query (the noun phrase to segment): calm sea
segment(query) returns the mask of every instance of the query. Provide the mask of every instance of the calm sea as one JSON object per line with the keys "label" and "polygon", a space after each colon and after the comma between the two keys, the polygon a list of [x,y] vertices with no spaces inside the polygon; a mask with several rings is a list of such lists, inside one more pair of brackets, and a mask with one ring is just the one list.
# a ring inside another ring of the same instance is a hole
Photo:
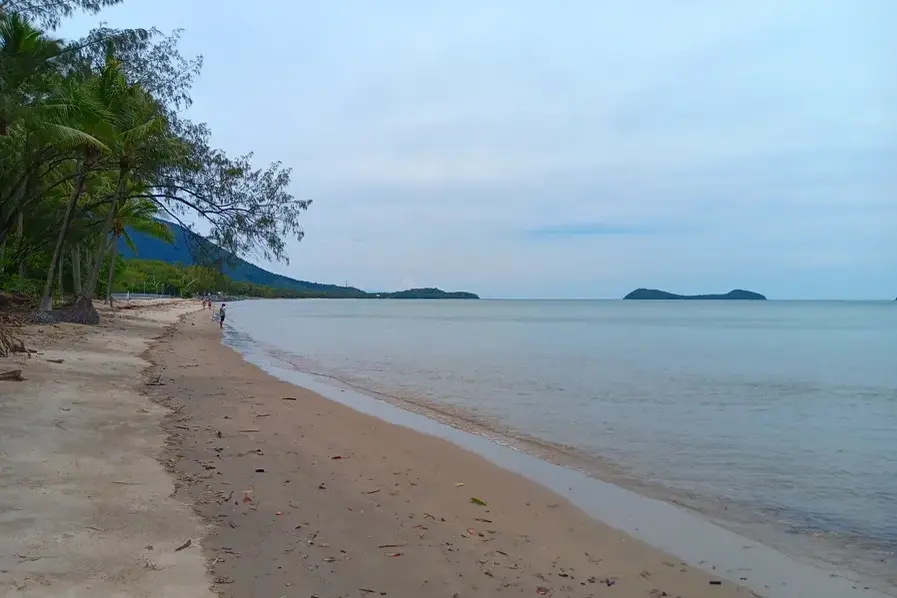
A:
{"label": "calm sea", "polygon": [[309,300],[248,302],[231,305],[230,325],[284,364],[306,372],[328,376],[373,394],[432,408],[478,430],[514,439],[546,458],[697,511],[725,526],[796,556],[852,569],[888,588],[897,584],[897,302],[882,302],[373,301]]}

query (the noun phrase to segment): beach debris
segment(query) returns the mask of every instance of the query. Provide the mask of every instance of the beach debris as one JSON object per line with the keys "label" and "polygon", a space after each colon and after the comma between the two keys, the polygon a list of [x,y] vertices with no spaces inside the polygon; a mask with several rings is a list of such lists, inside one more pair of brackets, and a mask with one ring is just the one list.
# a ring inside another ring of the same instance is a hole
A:
{"label": "beach debris", "polygon": [[364,593],[367,593],[372,594],[377,593],[376,590],[375,590],[368,588],[358,588],[358,590]]}
{"label": "beach debris", "polygon": [[174,551],[177,552],[181,551],[191,546],[193,540],[189,539],[182,544],[177,547],[176,547]]}
{"label": "beach debris", "polygon": [[616,580],[617,579],[608,577],[603,582],[606,586],[610,587],[616,584]]}
{"label": "beach debris", "polygon": [[244,495],[242,501],[244,504],[248,503],[252,503],[253,501],[252,495],[253,491],[254,490],[250,489],[245,491],[244,490]]}
{"label": "beach debris", "polygon": [[378,546],[379,549],[390,548],[399,548],[403,547],[407,544],[403,542],[404,543],[384,544]]}
{"label": "beach debris", "polygon": [[477,497],[471,497],[470,500],[471,503],[476,504],[480,506],[487,506],[487,504],[484,500]]}
{"label": "beach debris", "polygon": [[257,473],[264,473],[265,471],[265,469],[263,468],[255,468],[254,472],[255,471]]}
{"label": "beach debris", "polygon": [[331,457],[332,460],[339,460],[343,459],[343,456],[341,455],[336,455]]}
{"label": "beach debris", "polygon": [[395,552],[393,553],[388,553],[385,555],[392,558],[404,556],[402,555],[405,553],[401,552]]}
{"label": "beach debris", "polygon": [[220,430],[216,432],[217,438],[222,438],[222,433]]}
{"label": "beach debris", "polygon": [[64,363],[64,359],[57,359],[47,358],[46,361],[59,364]]}
{"label": "beach debris", "polygon": [[245,433],[253,433],[260,432],[260,429],[256,428],[248,428],[246,429],[242,429],[238,430],[238,432]]}
{"label": "beach debris", "polygon": [[464,486],[464,482],[457,482],[456,484],[455,482],[455,487],[460,487]]}
{"label": "beach debris", "polygon": [[256,414],[255,417],[258,418],[267,417],[271,415],[270,413],[262,413],[260,414]]}
{"label": "beach debris", "polygon": [[162,386],[165,384],[161,380],[161,374],[157,375],[151,377],[145,384],[145,386]]}
{"label": "beach debris", "polygon": [[281,400],[291,401],[295,401],[298,399],[295,397],[290,397],[286,396],[288,397],[281,397]]}
{"label": "beach debris", "polygon": [[482,518],[475,518],[476,521],[487,523],[493,523],[493,521],[488,519]]}
{"label": "beach debris", "polygon": [[722,582],[719,580],[710,580],[709,583],[709,585],[718,585],[716,586],[722,585]]}
{"label": "beach debris", "polygon": [[601,558],[595,558],[591,556],[588,552],[584,552],[585,555],[591,564],[599,564],[603,561],[602,560]]}
{"label": "beach debris", "polygon": [[379,489],[376,489],[365,492],[365,494],[373,494],[378,493],[382,490],[378,488]]}
{"label": "beach debris", "polygon": [[280,511],[276,511],[275,514],[277,516],[282,516],[283,514],[284,513]]}
{"label": "beach debris", "polygon": [[216,584],[232,584],[234,580],[230,578],[225,576],[218,576],[213,579],[213,583]]}
{"label": "beach debris", "polygon": [[320,483],[318,487],[319,490],[325,490],[327,489],[325,484],[324,483]]}
{"label": "beach debris", "polygon": [[10,370],[0,373],[0,380],[13,381],[23,381],[24,379],[22,376],[22,370],[18,369],[16,370]]}
{"label": "beach debris", "polygon": [[551,595],[551,589],[548,588],[543,586],[538,586],[536,590],[536,594],[543,596],[547,596]]}

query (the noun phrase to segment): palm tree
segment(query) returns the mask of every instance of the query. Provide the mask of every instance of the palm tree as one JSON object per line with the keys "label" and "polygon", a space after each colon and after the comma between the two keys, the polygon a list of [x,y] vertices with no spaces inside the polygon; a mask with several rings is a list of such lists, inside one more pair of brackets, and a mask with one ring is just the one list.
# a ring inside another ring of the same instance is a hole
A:
{"label": "palm tree", "polygon": [[74,310],[82,312],[81,316],[75,316],[76,321],[90,322],[99,317],[91,302],[96,292],[100,269],[109,250],[117,251],[117,243],[108,244],[104,241],[112,235],[111,241],[115,241],[114,226],[119,207],[127,202],[129,198],[146,192],[146,183],[153,179],[162,168],[178,158],[184,150],[184,143],[172,136],[161,106],[155,99],[138,85],[129,84],[119,64],[109,51],[101,77],[104,106],[110,117],[107,129],[101,137],[108,148],[109,162],[115,166],[116,187],[110,198],[110,204],[102,229],[95,259]]}
{"label": "palm tree", "polygon": [[[56,244],[50,262],[39,310],[47,313],[52,307],[52,293],[55,270],[62,255],[62,249],[75,213],[75,209],[84,191],[88,176],[100,161],[106,146],[93,135],[86,133],[78,138],[83,141],[79,147],[81,154],[77,162],[75,179],[58,234]],[[59,103],[70,103],[70,105],[81,105],[88,109],[73,115],[72,123],[64,125],[73,130],[92,131],[101,131],[107,127],[108,118],[99,101],[101,88],[96,78],[83,81],[68,80],[62,90]]]}
{"label": "palm tree", "polygon": [[129,230],[146,234],[154,238],[170,243],[174,243],[174,236],[169,226],[156,218],[158,208],[155,203],[145,199],[132,199],[119,206],[113,220],[108,280],[106,290],[106,301],[110,302],[115,271],[115,265],[118,252],[119,239],[123,240],[135,255],[138,254],[138,249],[129,233]]}

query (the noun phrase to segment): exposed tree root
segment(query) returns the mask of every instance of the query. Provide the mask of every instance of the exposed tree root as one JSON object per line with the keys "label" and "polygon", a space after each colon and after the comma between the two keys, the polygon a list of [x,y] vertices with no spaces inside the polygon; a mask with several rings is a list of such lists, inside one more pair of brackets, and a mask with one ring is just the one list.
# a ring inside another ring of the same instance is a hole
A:
{"label": "exposed tree root", "polygon": [[100,316],[90,299],[79,298],[75,304],[69,307],[59,310],[58,318],[58,322],[72,323],[86,325],[98,325],[100,321]]}

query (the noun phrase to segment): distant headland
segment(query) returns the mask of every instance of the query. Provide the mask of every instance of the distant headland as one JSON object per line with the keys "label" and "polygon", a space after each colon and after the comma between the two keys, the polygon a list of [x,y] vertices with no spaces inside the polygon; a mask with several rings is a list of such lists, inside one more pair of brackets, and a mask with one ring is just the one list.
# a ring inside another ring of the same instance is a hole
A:
{"label": "distant headland", "polygon": [[735,289],[723,294],[680,295],[660,290],[654,289],[639,288],[631,292],[624,297],[624,300],[762,300],[767,299],[764,295],[750,291],[739,289]]}
{"label": "distant headland", "polygon": [[480,298],[477,294],[469,292],[459,291],[450,292],[435,288],[414,288],[396,292],[382,293],[371,293],[370,295],[375,298],[400,299],[452,299],[475,300]]}

